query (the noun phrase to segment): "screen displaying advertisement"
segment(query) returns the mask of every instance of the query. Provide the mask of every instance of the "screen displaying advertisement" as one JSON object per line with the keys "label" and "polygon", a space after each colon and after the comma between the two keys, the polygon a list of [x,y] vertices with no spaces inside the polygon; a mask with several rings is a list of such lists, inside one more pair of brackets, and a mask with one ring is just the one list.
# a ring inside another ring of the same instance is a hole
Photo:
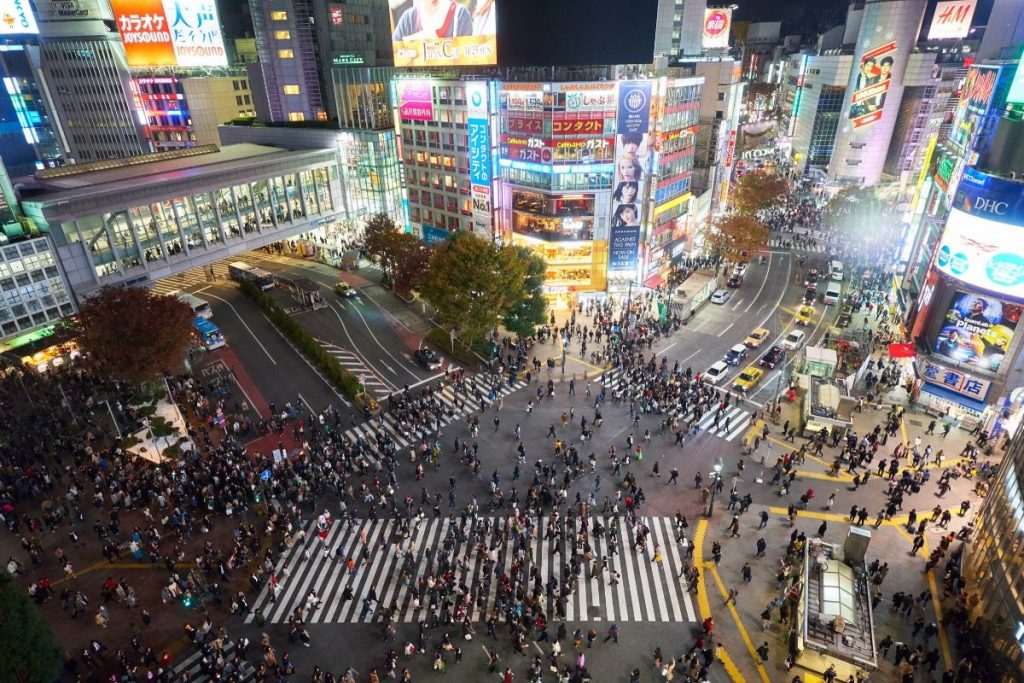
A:
{"label": "screen displaying advertisement", "polygon": [[29,0],[0,0],[0,36],[9,35],[38,34],[38,27]]}
{"label": "screen displaying advertisement", "polygon": [[1016,68],[1014,77],[1009,88],[1006,99],[1008,103],[1021,105],[1024,104],[1024,59],[1021,59]]}
{"label": "screen displaying advertisement", "polygon": [[619,84],[615,168],[611,207],[609,261],[609,272],[634,272],[637,268],[642,207],[641,196],[649,151],[650,96],[652,83],[648,81],[626,81]]}
{"label": "screen displaying advertisement", "polygon": [[954,112],[949,136],[952,141],[965,150],[971,146],[979,126],[979,119],[988,113],[991,107],[1000,77],[1002,67],[997,65],[979,65],[968,68]]}
{"label": "screen displaying advertisement", "polygon": [[966,37],[969,33],[976,6],[976,0],[950,0],[939,2],[936,6],[928,34],[928,40],[958,39]]}
{"label": "screen displaying advertisement", "polygon": [[128,65],[134,67],[162,67],[166,66],[197,67],[227,66],[228,62],[215,0],[111,0],[115,21],[125,49]]}
{"label": "screen displaying advertisement", "polygon": [[895,41],[890,42],[867,51],[861,56],[856,83],[851,99],[849,117],[853,122],[854,128],[859,128],[876,122],[881,119],[890,85],[897,49]]}
{"label": "screen displaying advertisement", "polygon": [[966,168],[962,177],[940,241],[935,260],[936,268],[945,274],[980,290],[1018,300],[1024,300],[1024,183],[1010,181],[983,174],[971,168]]}
{"label": "screen displaying advertisement", "polygon": [[498,0],[389,0],[391,20],[394,61],[396,67],[412,67],[490,65],[497,63],[496,16]]}
{"label": "screen displaying advertisement", "polygon": [[933,350],[935,354],[984,370],[994,372],[998,371],[1018,325],[1022,310],[1021,306],[1002,302],[992,297],[967,292],[957,291],[951,301],[935,341]]}
{"label": "screen displaying advertisement", "polygon": [[433,121],[434,116],[432,99],[433,89],[433,81],[425,80],[406,80],[397,82],[399,109],[399,116],[402,120],[425,121]]}
{"label": "screen displaying advertisement", "polygon": [[704,19],[702,35],[702,47],[707,49],[728,48],[731,29],[731,16],[732,10],[728,8],[716,8],[714,9],[706,9]]}

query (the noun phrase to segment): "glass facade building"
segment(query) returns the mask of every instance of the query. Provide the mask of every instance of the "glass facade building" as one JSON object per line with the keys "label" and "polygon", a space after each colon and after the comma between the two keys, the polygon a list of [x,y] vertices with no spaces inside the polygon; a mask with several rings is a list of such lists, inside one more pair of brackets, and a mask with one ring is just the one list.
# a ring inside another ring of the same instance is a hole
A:
{"label": "glass facade building", "polygon": [[30,175],[37,170],[62,165],[64,156],[53,128],[49,113],[24,45],[0,45],[0,78],[2,82],[0,89],[0,155],[9,175],[15,177]]}
{"label": "glass facade building", "polygon": [[834,149],[835,139],[842,110],[845,93],[845,87],[822,84],[820,90],[808,147],[807,160],[807,167],[826,168],[828,164]]}
{"label": "glass facade building", "polygon": [[44,236],[0,247],[0,339],[20,334],[57,322],[75,311],[74,304],[49,240]]}

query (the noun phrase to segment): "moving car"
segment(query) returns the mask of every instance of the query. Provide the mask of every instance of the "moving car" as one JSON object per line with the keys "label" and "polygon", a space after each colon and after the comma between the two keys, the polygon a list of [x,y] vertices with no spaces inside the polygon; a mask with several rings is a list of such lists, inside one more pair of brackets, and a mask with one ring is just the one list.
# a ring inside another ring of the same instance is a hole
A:
{"label": "moving car", "polygon": [[729,370],[729,365],[723,361],[718,361],[708,368],[702,376],[702,381],[712,385],[713,386],[719,384],[725,377]]}
{"label": "moving car", "polygon": [[337,294],[343,297],[350,298],[356,296],[356,290],[351,285],[346,282],[337,282],[334,288]]}
{"label": "moving car", "polygon": [[815,268],[810,268],[807,272],[805,279],[805,285],[809,287],[817,285],[818,279],[818,270]]}
{"label": "moving car", "polygon": [[823,296],[823,302],[827,305],[835,304],[840,301],[842,293],[841,283],[835,282],[830,282]]}
{"label": "moving car", "polygon": [[817,297],[817,290],[815,286],[810,286],[806,288],[803,300],[803,304],[813,304]]}
{"label": "moving car", "polygon": [[734,275],[727,281],[727,287],[732,288],[737,288],[741,286],[743,282],[742,276]]}
{"label": "moving car", "polygon": [[725,303],[731,298],[732,294],[731,290],[725,289],[722,289],[715,291],[711,297],[711,303],[720,305]]}
{"label": "moving car", "polygon": [[738,344],[734,346],[725,354],[724,361],[730,365],[738,365],[741,360],[747,356],[747,347],[743,344]]}
{"label": "moving car", "polygon": [[432,350],[428,348],[420,348],[413,353],[413,357],[416,362],[429,370],[435,370],[441,368],[443,363],[440,357]]}
{"label": "moving car", "polygon": [[806,337],[806,333],[801,330],[792,330],[785,338],[783,342],[786,349],[791,350],[795,350],[802,346]]}
{"label": "moving car", "polygon": [[735,392],[746,393],[755,387],[764,377],[765,371],[751,364],[741,372],[736,378],[732,388]]}
{"label": "moving car", "polygon": [[735,265],[733,271],[733,275],[738,276],[742,278],[745,274],[748,266],[748,261],[741,261]]}
{"label": "moving car", "polygon": [[814,308],[809,305],[804,305],[799,308],[797,312],[796,321],[796,325],[807,326],[813,322]]}
{"label": "moving car", "polygon": [[759,348],[770,335],[770,331],[762,327],[760,327],[753,330],[744,341],[744,345],[750,348]]}
{"label": "moving car", "polygon": [[784,347],[780,345],[776,345],[763,355],[759,362],[761,366],[769,369],[773,369],[784,360],[786,351]]}
{"label": "moving car", "polygon": [[844,273],[843,264],[837,260],[833,260],[831,263],[831,272],[830,276],[832,281],[841,282],[844,277]]}

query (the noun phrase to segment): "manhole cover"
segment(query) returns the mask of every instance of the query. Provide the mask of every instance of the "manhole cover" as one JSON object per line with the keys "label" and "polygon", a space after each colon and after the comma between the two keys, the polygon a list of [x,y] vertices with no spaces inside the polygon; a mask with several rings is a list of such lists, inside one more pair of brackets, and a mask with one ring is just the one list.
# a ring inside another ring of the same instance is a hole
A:
{"label": "manhole cover", "polygon": [[918,427],[923,426],[923,424],[921,421],[912,419],[908,419],[907,422],[911,425]]}

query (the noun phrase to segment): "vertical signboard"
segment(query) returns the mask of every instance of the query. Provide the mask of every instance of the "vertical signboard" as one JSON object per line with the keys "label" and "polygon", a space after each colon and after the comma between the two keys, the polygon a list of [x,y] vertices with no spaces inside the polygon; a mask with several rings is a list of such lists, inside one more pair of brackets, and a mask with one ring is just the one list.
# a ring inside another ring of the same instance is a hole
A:
{"label": "vertical signboard", "polygon": [[731,29],[731,17],[732,9],[728,8],[705,9],[702,39],[702,47],[706,49],[715,49],[728,48]]}
{"label": "vertical signboard", "polygon": [[856,129],[876,122],[881,119],[887,97],[891,84],[897,46],[894,40],[866,51],[861,57],[855,88],[852,94],[849,117]]}
{"label": "vertical signboard", "polygon": [[488,99],[488,85],[486,81],[466,81],[467,121],[472,206],[475,232],[479,234],[490,231],[492,224],[491,179],[491,153]]}
{"label": "vertical signboard", "polygon": [[399,110],[399,116],[400,120],[424,121],[433,121],[433,104],[432,100],[433,88],[433,81],[427,80],[408,80],[397,82]]}
{"label": "vertical signboard", "polygon": [[609,263],[608,269],[610,273],[636,273],[638,265],[642,204],[641,195],[649,150],[649,130],[652,81],[625,81],[618,84],[618,100],[615,174],[610,230]]}
{"label": "vertical signboard", "polygon": [[215,0],[110,0],[118,30],[121,36],[129,66],[148,67],[181,66],[228,66]]}
{"label": "vertical signboard", "polygon": [[0,0],[0,36],[24,34],[38,34],[38,29],[29,0]]}

